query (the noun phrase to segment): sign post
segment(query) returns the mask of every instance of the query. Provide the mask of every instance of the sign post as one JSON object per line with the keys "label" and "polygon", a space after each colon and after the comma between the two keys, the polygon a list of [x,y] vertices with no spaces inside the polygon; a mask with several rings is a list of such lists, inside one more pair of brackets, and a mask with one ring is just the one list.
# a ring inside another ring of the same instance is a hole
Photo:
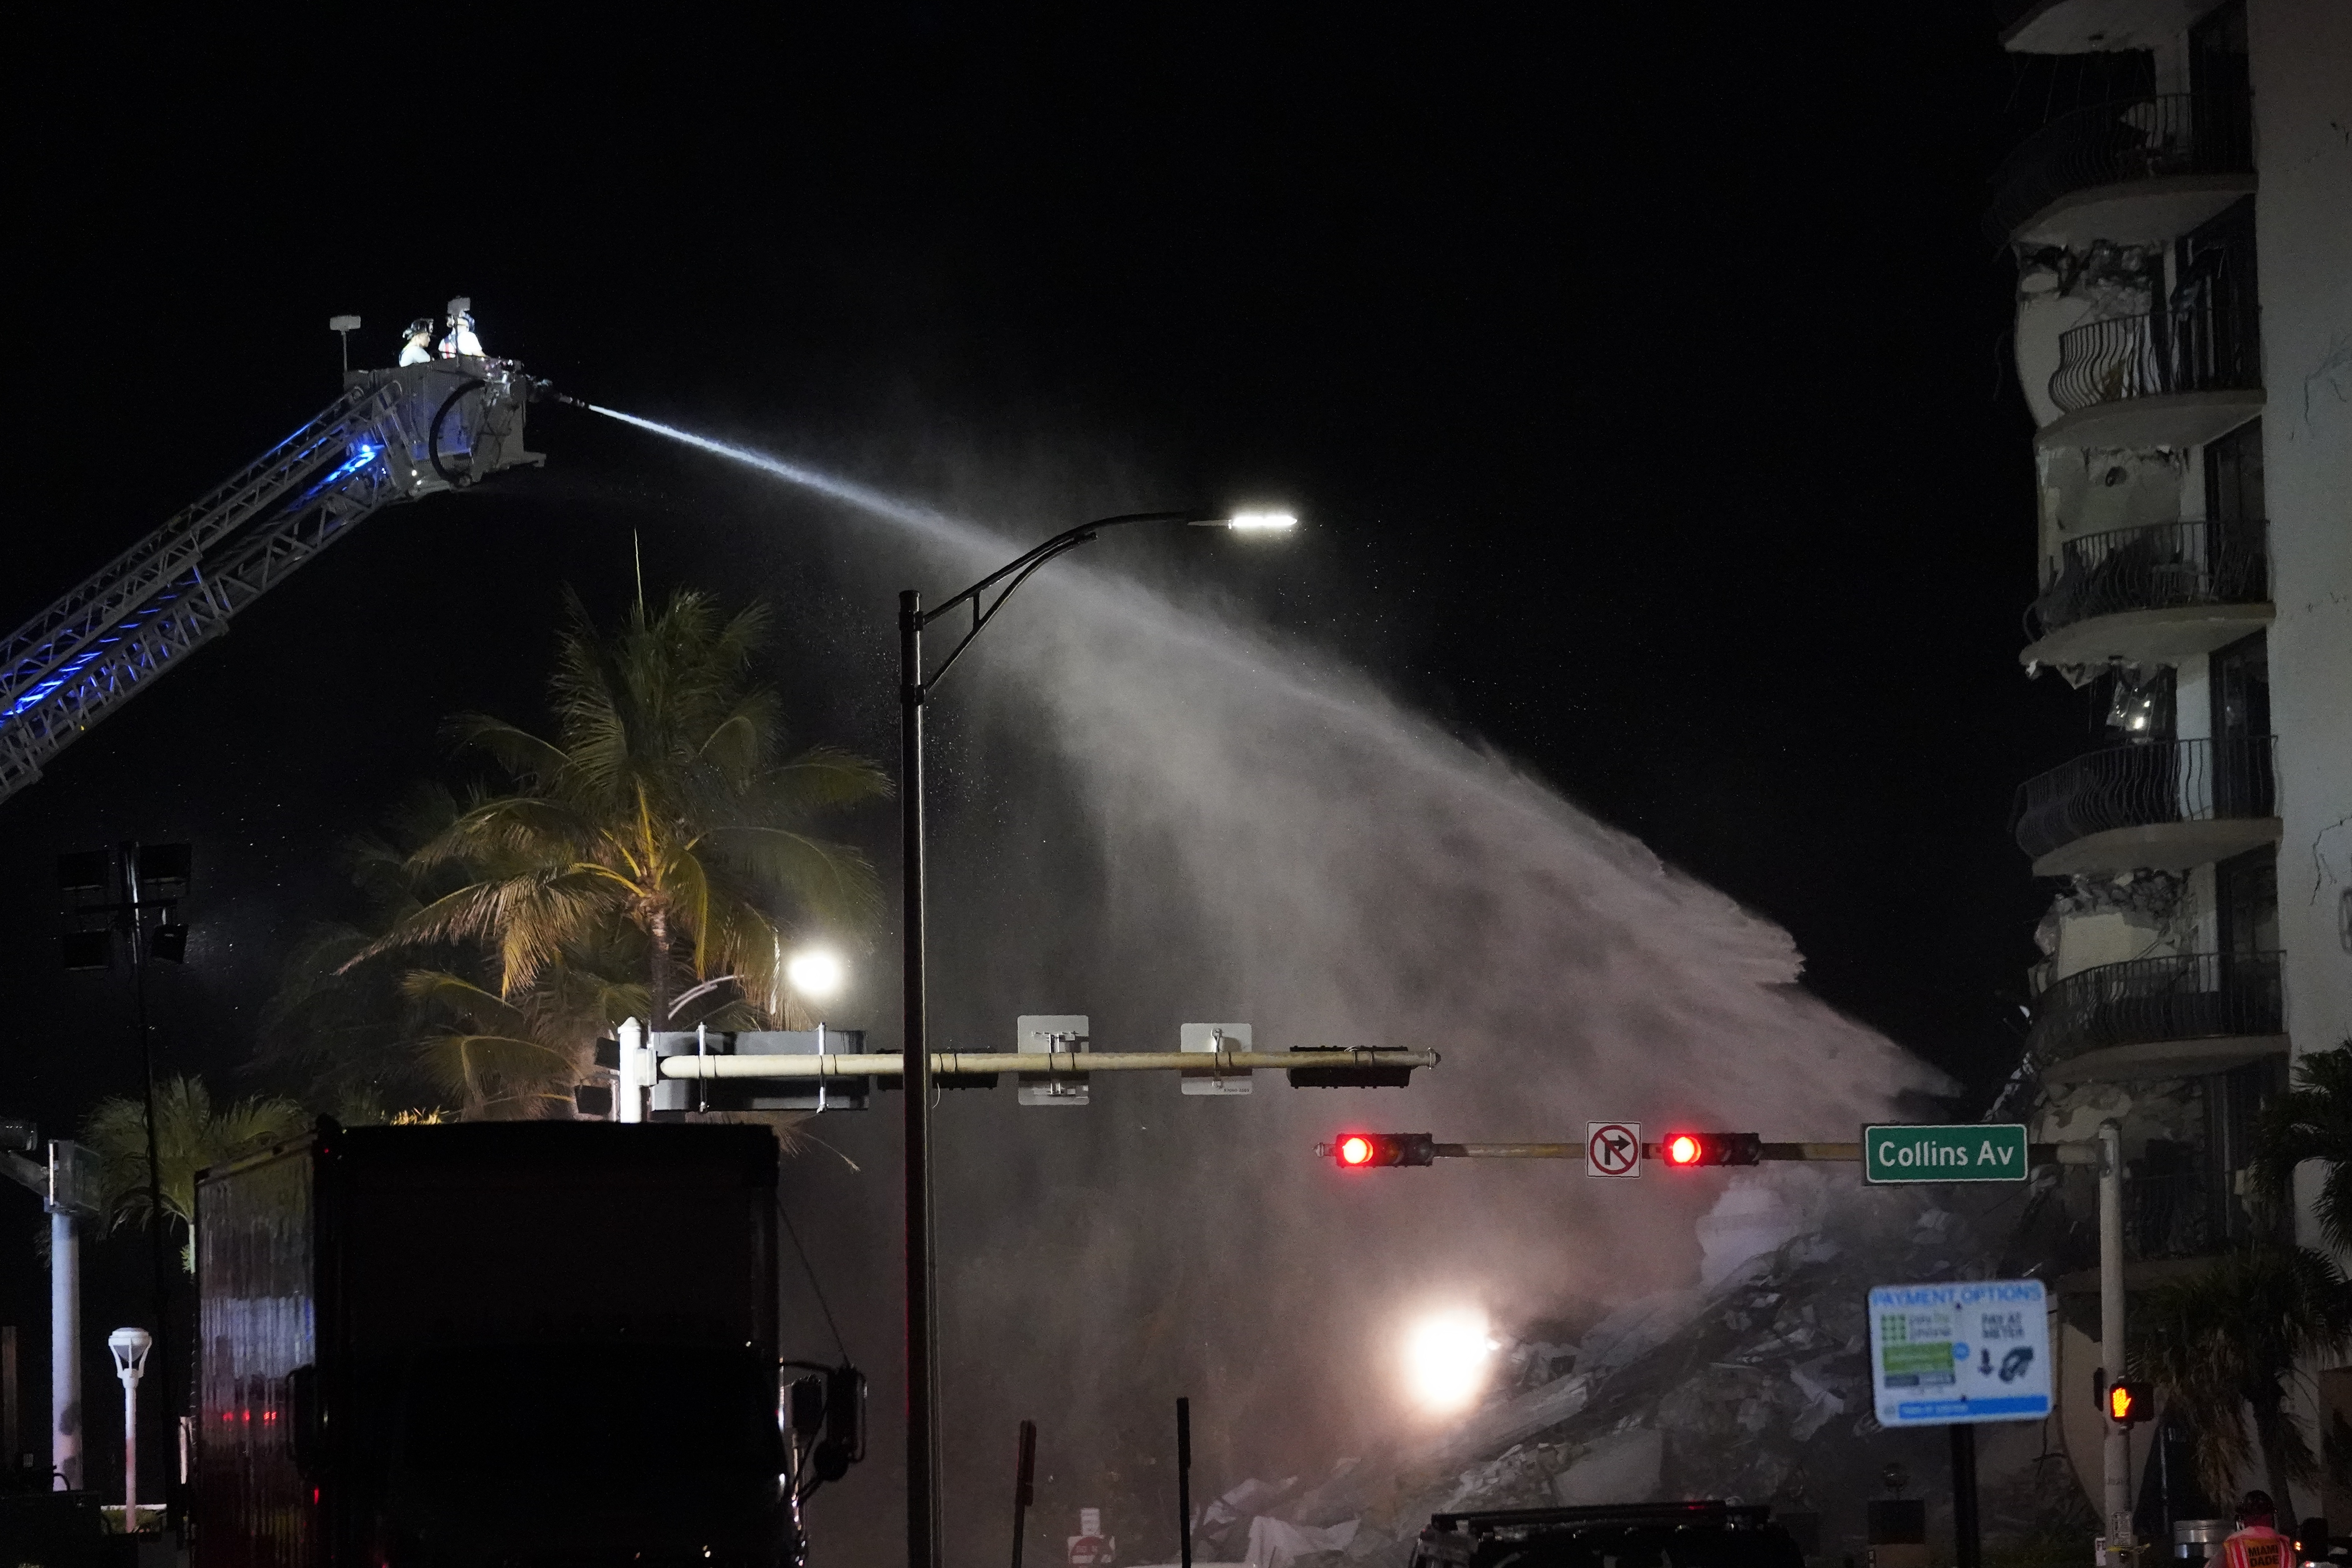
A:
{"label": "sign post", "polygon": [[1927,1183],[2022,1182],[2030,1175],[2026,1127],[2021,1124],[1971,1124],[1935,1125],[1867,1125],[1863,1130],[1863,1163],[1864,1182],[1882,1184]]}

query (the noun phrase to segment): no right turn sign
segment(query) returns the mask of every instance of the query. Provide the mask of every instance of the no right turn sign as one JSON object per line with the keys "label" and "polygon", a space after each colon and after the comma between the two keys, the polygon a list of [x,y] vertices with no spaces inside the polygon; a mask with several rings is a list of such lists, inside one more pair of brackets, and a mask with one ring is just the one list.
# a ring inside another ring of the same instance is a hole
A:
{"label": "no right turn sign", "polygon": [[1639,1177],[1642,1148],[1640,1124],[1622,1121],[1589,1121],[1585,1166],[1588,1176],[1613,1178]]}

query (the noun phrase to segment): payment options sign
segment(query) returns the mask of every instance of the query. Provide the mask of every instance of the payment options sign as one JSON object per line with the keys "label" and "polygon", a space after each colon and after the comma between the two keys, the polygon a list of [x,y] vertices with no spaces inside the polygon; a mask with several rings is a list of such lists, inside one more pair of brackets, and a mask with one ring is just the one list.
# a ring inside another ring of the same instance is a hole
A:
{"label": "payment options sign", "polygon": [[2024,1181],[2030,1175],[2026,1128],[2021,1124],[1971,1124],[1938,1125],[1872,1125],[1863,1128],[1864,1180],[1874,1184]]}
{"label": "payment options sign", "polygon": [[2045,1290],[2042,1281],[2028,1279],[1883,1286],[1869,1291],[1871,1352],[1876,1417],[1888,1428],[2040,1418],[2052,1411],[2052,1368]]}

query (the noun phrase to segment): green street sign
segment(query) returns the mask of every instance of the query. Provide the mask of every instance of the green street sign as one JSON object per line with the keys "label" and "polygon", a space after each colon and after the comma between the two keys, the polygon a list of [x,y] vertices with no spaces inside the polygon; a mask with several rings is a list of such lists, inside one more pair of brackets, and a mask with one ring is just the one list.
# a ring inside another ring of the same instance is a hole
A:
{"label": "green street sign", "polygon": [[1949,1125],[1873,1125],[1863,1128],[1864,1180],[1874,1184],[2024,1181],[2029,1173],[2027,1131],[2023,1124],[1953,1124]]}

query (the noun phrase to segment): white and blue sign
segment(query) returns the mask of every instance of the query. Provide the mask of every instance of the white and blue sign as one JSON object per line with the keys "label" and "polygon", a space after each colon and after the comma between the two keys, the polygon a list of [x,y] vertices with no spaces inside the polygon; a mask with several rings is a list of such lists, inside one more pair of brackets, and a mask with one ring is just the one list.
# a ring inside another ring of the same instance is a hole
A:
{"label": "white and blue sign", "polygon": [[2053,1377],[2045,1289],[2041,1280],[2025,1279],[1882,1286],[1869,1291],[1870,1344],[1876,1419],[1888,1427],[2042,1419],[2051,1414]]}

